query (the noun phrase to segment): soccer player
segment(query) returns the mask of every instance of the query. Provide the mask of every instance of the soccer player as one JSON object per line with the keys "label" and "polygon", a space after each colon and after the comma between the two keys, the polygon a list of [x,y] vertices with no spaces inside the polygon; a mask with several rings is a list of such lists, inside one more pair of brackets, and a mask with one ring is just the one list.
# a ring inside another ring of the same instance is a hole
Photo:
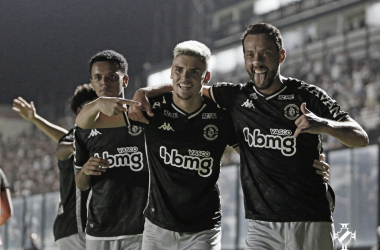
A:
{"label": "soccer player", "polygon": [[[292,249],[334,249],[332,214],[334,206],[334,193],[329,185],[322,182],[314,172],[312,166],[322,151],[321,134],[326,133],[336,138],[344,144],[351,147],[365,147],[368,143],[368,136],[361,126],[346,113],[328,93],[318,87],[290,77],[285,77],[280,74],[280,66],[285,60],[286,55],[281,34],[277,28],[269,24],[262,23],[249,26],[242,36],[243,49],[246,69],[252,80],[245,84],[219,83],[209,88],[203,88],[203,95],[210,97],[220,106],[228,110],[232,117],[241,152],[241,178],[245,201],[246,218],[250,220],[246,243],[246,249]],[[153,115],[148,102],[144,102],[146,95],[155,95],[150,91],[141,92],[137,91],[134,99],[141,102],[141,108],[145,109],[148,115]],[[134,119],[144,120],[140,113],[132,108],[129,114]],[[161,91],[171,86],[154,87]]]}
{"label": "soccer player", "polygon": [[[9,183],[2,169],[0,169],[0,206],[1,210],[0,219],[0,226],[6,223],[11,216],[13,215],[13,205],[10,192],[10,188]],[[1,238],[0,241],[1,243]]]}
{"label": "soccer player", "polygon": [[[86,249],[95,250],[140,249],[144,224],[143,210],[146,204],[148,189],[148,171],[146,162],[144,138],[141,127],[130,124],[127,117],[123,112],[122,118],[128,126],[112,128],[84,129],[75,127],[75,166],[77,170],[75,181],[78,188],[82,190],[91,190],[88,202],[88,215],[86,229]],[[90,61],[91,84],[100,99],[112,99],[118,97],[124,97],[124,89],[128,83],[127,69],[128,65],[126,60],[122,55],[111,50],[105,50],[94,55]],[[92,103],[98,103],[97,99]],[[129,104],[133,104],[132,100]]]}
{"label": "soccer player", "polygon": [[[150,172],[149,199],[144,214],[146,218],[143,239],[143,249],[220,249],[221,229],[220,223],[221,217],[220,197],[217,182],[220,171],[220,160],[227,145],[235,146],[236,142],[231,119],[227,112],[219,108],[210,100],[202,97],[201,92],[203,85],[208,83],[210,76],[208,65],[210,58],[210,51],[205,45],[195,41],[187,41],[177,45],[174,50],[174,57],[170,76],[173,80],[173,92],[158,96],[150,100],[155,116],[149,119],[150,123],[144,128]],[[77,117],[77,125],[89,128],[109,126],[121,126],[126,124],[121,115],[110,117],[106,116],[125,111],[123,99],[99,99],[85,106],[81,117]]]}
{"label": "soccer player", "polygon": [[[60,250],[82,249],[86,249],[86,243],[84,230],[86,221],[87,214],[86,203],[88,195],[88,191],[81,192],[75,185],[75,171],[73,163],[73,153],[74,149],[73,144],[74,139],[73,128],[69,131],[61,127],[51,123],[42,117],[38,115],[33,102],[27,103],[23,98],[19,97],[13,101],[13,110],[17,112],[26,120],[34,124],[52,139],[58,143],[55,154],[58,160],[58,165],[60,177],[60,201],[58,209],[58,213],[53,226],[53,232],[56,243]],[[79,113],[83,105],[97,98],[96,93],[88,83],[77,87],[73,95],[70,99],[70,108],[75,114]]]}

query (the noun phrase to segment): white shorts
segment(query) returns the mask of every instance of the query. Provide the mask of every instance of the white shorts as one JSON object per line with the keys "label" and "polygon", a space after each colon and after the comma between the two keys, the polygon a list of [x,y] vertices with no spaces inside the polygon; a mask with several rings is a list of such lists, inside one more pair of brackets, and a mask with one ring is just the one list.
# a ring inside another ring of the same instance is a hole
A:
{"label": "white shorts", "polygon": [[119,239],[115,240],[95,239],[88,239],[87,237],[86,248],[88,250],[139,250],[141,249],[142,241],[142,236],[141,234],[139,235],[129,236],[126,238]]}
{"label": "white shorts", "polygon": [[73,250],[71,249],[85,250],[86,248],[86,244],[85,233],[77,233],[57,240],[56,243],[59,249],[62,250]]}
{"label": "white shorts", "polygon": [[221,250],[221,228],[212,229],[199,232],[191,233],[181,233],[168,230],[162,228],[152,223],[147,219],[145,219],[142,248],[144,250],[211,250]]}
{"label": "white shorts", "polygon": [[334,233],[334,226],[332,222],[271,222],[255,220],[249,220],[246,242],[246,246],[245,250],[303,250],[307,249],[320,250],[335,250]]}

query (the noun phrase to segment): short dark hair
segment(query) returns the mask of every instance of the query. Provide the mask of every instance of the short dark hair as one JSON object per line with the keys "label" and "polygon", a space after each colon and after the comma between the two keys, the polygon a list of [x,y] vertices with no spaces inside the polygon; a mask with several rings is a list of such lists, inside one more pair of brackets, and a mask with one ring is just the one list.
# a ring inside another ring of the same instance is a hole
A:
{"label": "short dark hair", "polygon": [[90,59],[89,66],[89,68],[91,74],[92,67],[95,62],[104,61],[108,61],[116,63],[119,67],[119,69],[122,73],[127,74],[128,68],[128,64],[124,56],[112,50],[106,50],[99,52],[96,54]]}
{"label": "short dark hair", "polygon": [[264,34],[266,34],[272,37],[278,49],[279,54],[280,53],[284,50],[283,45],[283,39],[279,29],[272,25],[267,23],[259,23],[257,24],[249,25],[246,30],[242,35],[241,37],[241,41],[243,46],[243,51],[245,51],[244,45],[244,41],[247,35]]}
{"label": "short dark hair", "polygon": [[76,115],[77,113],[77,109],[82,107],[87,103],[92,101],[98,98],[97,94],[96,93],[90,84],[85,84],[77,86],[73,95],[69,100],[70,102],[70,108]]}

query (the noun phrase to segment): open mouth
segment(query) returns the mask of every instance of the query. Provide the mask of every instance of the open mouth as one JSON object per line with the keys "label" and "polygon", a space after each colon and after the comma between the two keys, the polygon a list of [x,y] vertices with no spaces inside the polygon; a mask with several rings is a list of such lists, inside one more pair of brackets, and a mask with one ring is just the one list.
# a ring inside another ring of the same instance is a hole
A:
{"label": "open mouth", "polygon": [[191,88],[192,86],[189,84],[180,84],[178,85],[180,89],[185,90],[187,90]]}
{"label": "open mouth", "polygon": [[267,74],[267,70],[265,69],[256,69],[258,70],[254,70],[254,82],[257,84],[262,84],[264,81]]}

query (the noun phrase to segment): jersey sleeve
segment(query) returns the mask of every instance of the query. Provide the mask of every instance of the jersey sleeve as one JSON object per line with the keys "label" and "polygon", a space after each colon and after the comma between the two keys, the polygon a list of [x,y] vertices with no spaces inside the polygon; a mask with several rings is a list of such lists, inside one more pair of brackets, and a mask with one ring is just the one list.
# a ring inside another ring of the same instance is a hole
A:
{"label": "jersey sleeve", "polygon": [[72,127],[68,133],[61,137],[58,143],[65,142],[73,142],[74,140],[74,130]]}
{"label": "jersey sleeve", "polygon": [[229,146],[234,147],[234,148],[239,146],[238,139],[238,138],[235,133],[234,126],[232,119],[232,118],[228,112],[225,112],[226,117],[226,121],[227,131],[229,131],[226,136],[228,137],[228,141],[227,142]]}
{"label": "jersey sleeve", "polygon": [[88,161],[89,157],[89,153],[86,147],[85,142],[83,135],[83,129],[79,128],[80,127],[75,126],[74,133],[74,164],[76,169],[81,169],[84,164]]}
{"label": "jersey sleeve", "polygon": [[237,84],[221,82],[212,86],[209,90],[209,94],[212,100],[219,106],[225,109],[227,109],[232,106],[235,98],[239,91],[241,90],[242,86],[241,84]]}
{"label": "jersey sleeve", "polygon": [[1,190],[1,191],[5,191],[5,190],[10,188],[9,182],[8,181],[2,169],[0,169],[1,187],[0,186]]}
{"label": "jersey sleeve", "polygon": [[[340,106],[332,96],[322,89],[314,85],[304,84],[301,88],[304,86],[311,95],[309,99],[309,103],[305,106],[312,112],[318,116],[332,120],[339,121],[343,121],[349,117],[348,113],[342,110]],[[309,106],[310,103],[310,108]]]}

